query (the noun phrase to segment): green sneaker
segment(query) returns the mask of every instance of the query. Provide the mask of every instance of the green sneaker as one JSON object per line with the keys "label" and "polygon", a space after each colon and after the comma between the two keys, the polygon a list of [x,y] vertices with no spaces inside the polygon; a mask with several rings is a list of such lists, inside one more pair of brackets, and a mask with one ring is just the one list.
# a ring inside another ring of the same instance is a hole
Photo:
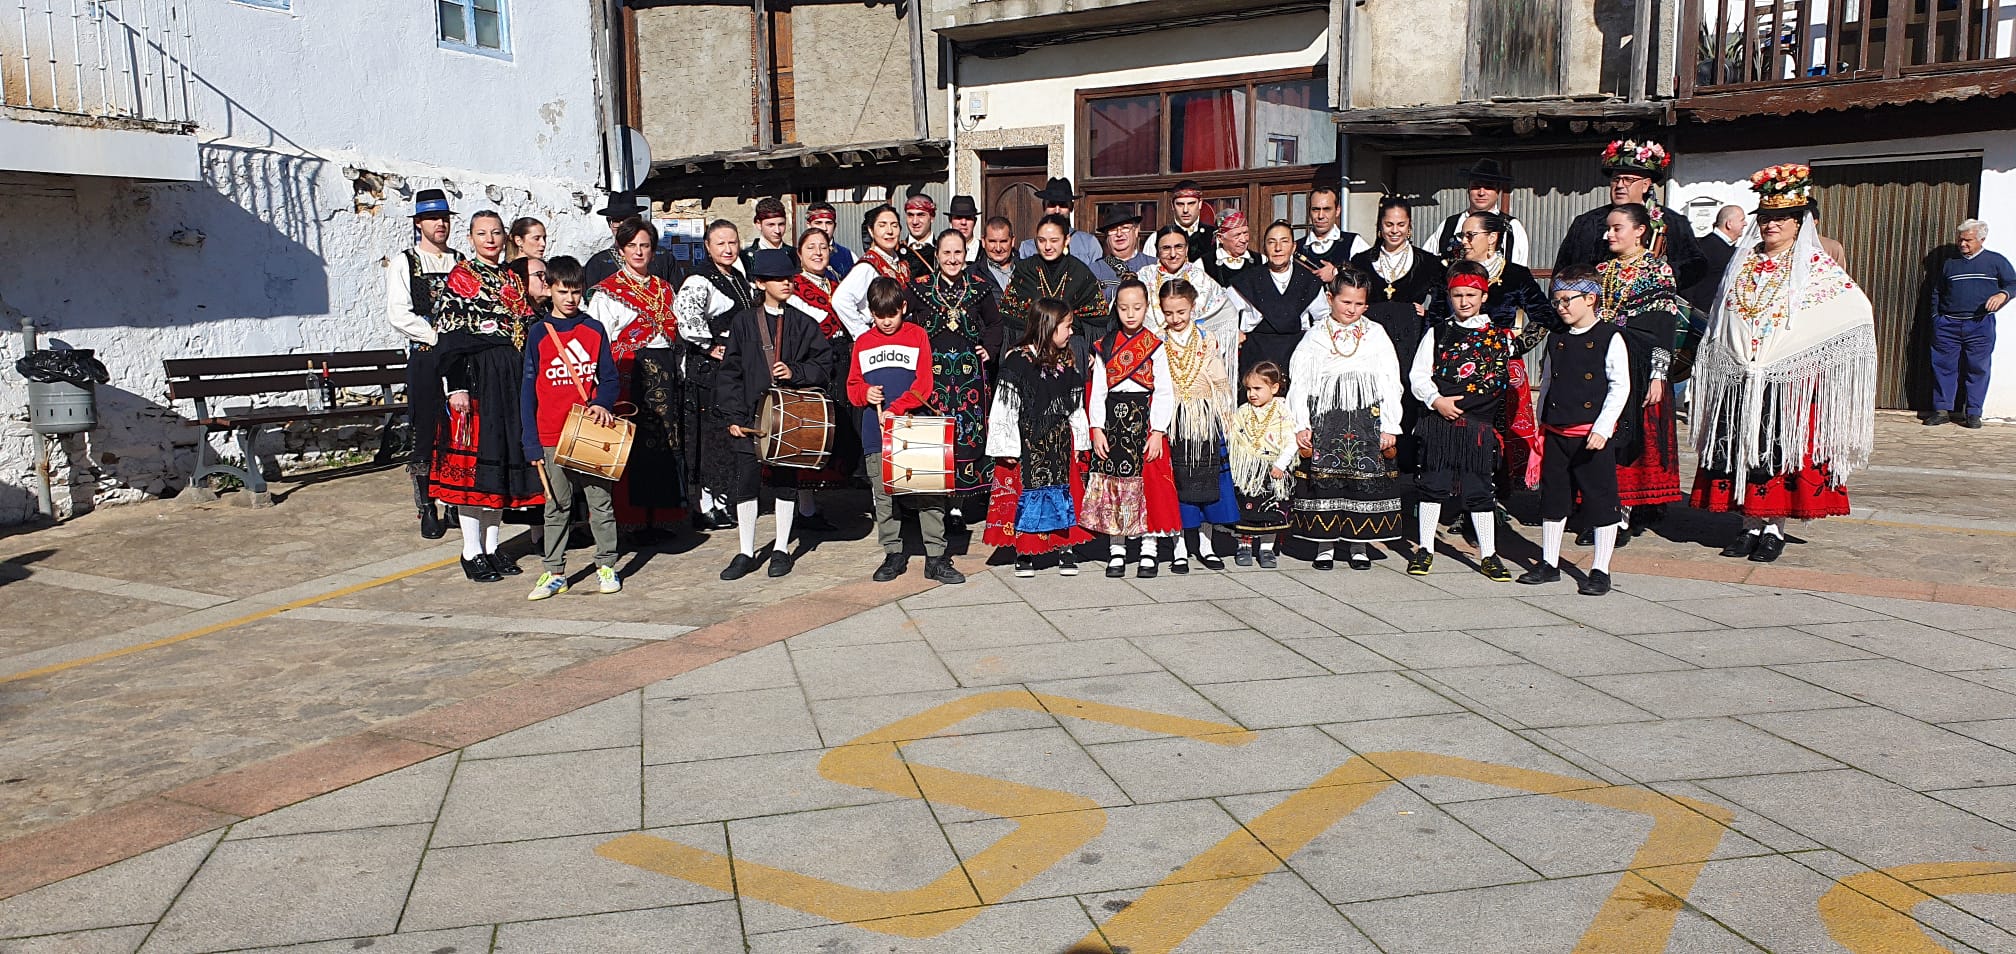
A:
{"label": "green sneaker", "polygon": [[603,566],[597,568],[596,573],[599,586],[598,592],[602,594],[615,594],[621,592],[622,588],[621,578],[615,568]]}
{"label": "green sneaker", "polygon": [[542,572],[535,585],[526,598],[530,601],[537,601],[546,599],[566,592],[569,588],[564,576],[556,575],[550,572]]}

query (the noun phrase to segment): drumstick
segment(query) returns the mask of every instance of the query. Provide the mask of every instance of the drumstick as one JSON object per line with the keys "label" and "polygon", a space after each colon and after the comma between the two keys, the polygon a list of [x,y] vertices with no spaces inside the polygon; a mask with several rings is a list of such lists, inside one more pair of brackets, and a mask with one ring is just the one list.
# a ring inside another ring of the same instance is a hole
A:
{"label": "drumstick", "polygon": [[544,461],[535,466],[535,467],[542,485],[542,489],[546,498],[551,499],[553,494],[549,481],[544,469]]}

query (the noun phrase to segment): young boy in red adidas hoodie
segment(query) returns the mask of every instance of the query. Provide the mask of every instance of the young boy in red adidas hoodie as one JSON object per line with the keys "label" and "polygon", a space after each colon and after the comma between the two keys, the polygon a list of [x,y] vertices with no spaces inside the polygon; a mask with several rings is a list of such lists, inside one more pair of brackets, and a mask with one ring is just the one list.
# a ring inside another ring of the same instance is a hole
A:
{"label": "young boy in red adidas hoodie", "polygon": [[622,584],[615,568],[619,554],[611,481],[561,468],[552,457],[573,405],[587,404],[587,416],[598,424],[610,424],[619,389],[617,369],[610,350],[608,331],[596,320],[581,313],[586,287],[584,268],[573,258],[562,256],[546,261],[546,280],[551,293],[551,310],[528,328],[523,351],[525,359],[521,391],[521,419],[531,424],[523,430],[526,458],[543,468],[548,486],[544,516],[544,570],[527,598],[536,602],[567,591],[565,559],[569,522],[577,489],[585,498],[594,542],[599,593],[619,593]]}
{"label": "young boy in red adidas hoodie", "polygon": [[[876,582],[889,582],[902,575],[907,565],[897,501],[882,481],[883,432],[884,422],[920,411],[933,392],[933,353],[929,337],[921,326],[905,321],[909,296],[902,283],[880,276],[870,283],[866,297],[873,324],[855,340],[847,381],[849,402],[863,410],[860,431],[871,484],[878,541],[885,551],[885,560],[872,576]],[[940,494],[908,494],[901,498],[904,505],[918,514],[919,530],[926,553],[925,577],[945,585],[965,582],[946,553],[945,521],[950,498]]]}

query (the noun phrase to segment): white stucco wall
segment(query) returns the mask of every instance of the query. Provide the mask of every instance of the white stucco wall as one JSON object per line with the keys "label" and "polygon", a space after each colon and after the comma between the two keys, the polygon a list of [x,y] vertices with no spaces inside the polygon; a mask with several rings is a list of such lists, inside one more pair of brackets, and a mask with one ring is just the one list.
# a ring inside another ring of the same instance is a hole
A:
{"label": "white stucco wall", "polygon": [[[1982,175],[1977,195],[1978,217],[1992,226],[1986,246],[2016,260],[2016,130],[1944,136],[1871,141],[1788,150],[1765,150],[1710,153],[1680,152],[1674,160],[1669,206],[1679,209],[1696,197],[1713,197],[1718,203],[1753,208],[1755,196],[1749,189],[1748,176],[1759,169],[1780,162],[1815,162],[1866,157],[1913,157],[1975,151],[1982,155]],[[2016,373],[2005,372],[1993,375],[1984,404],[1984,415],[2016,419]],[[1999,369],[2016,368],[2016,335],[1998,335],[1993,363]],[[2005,307],[2000,317],[2016,316],[2016,308]],[[1908,250],[1912,255],[1924,254],[1925,249]]]}
{"label": "white stucco wall", "polygon": [[[957,66],[959,135],[1064,126],[1062,169],[1076,181],[1076,94],[1080,90],[1305,67],[1323,63],[1328,51],[1326,11],[1309,12],[1044,47],[1007,59],[962,56]],[[964,114],[964,94],[985,92],[988,102],[988,115],[977,120]],[[958,191],[974,192],[978,182],[960,182]],[[1043,138],[1032,134],[1032,144],[1042,144]]]}
{"label": "white stucco wall", "polygon": [[[553,254],[586,255],[607,242],[607,229],[591,210],[600,206],[601,150],[589,5],[572,0],[509,0],[511,56],[507,59],[437,48],[430,5],[401,0],[296,1],[291,13],[222,0],[195,0],[195,114],[201,128],[203,183],[157,184],[80,176],[0,177],[0,361],[0,524],[33,515],[33,448],[25,421],[25,392],[10,366],[22,349],[15,329],[22,314],[36,320],[48,341],[96,349],[114,377],[99,393],[100,429],[67,445],[80,467],[58,479],[58,507],[66,511],[181,487],[199,432],[175,420],[191,411],[187,401],[169,407],[160,361],[169,358],[395,346],[400,340],[383,322],[383,257],[411,244],[410,194],[419,188],[445,187],[457,211],[454,244],[465,249],[467,214],[485,208],[546,221]],[[360,190],[357,169],[376,174],[383,185]]]}

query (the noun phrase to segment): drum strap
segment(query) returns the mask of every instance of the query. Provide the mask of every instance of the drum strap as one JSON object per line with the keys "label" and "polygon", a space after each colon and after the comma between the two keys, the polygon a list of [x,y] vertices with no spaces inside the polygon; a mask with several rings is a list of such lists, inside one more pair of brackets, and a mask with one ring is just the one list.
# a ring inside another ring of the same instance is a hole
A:
{"label": "drum strap", "polygon": [[[767,312],[759,314],[757,322],[761,347],[766,357],[766,373],[779,362],[778,340],[782,337],[785,314],[780,312],[776,321],[776,330],[773,334],[770,325],[763,320],[768,317]],[[771,385],[775,385],[774,373],[771,378]]]}
{"label": "drum strap", "polygon": [[591,404],[592,400],[583,380],[582,369],[573,355],[570,346],[574,343],[571,339],[564,337],[562,332],[554,329],[553,336],[558,343],[557,349],[575,386],[583,404]]}

